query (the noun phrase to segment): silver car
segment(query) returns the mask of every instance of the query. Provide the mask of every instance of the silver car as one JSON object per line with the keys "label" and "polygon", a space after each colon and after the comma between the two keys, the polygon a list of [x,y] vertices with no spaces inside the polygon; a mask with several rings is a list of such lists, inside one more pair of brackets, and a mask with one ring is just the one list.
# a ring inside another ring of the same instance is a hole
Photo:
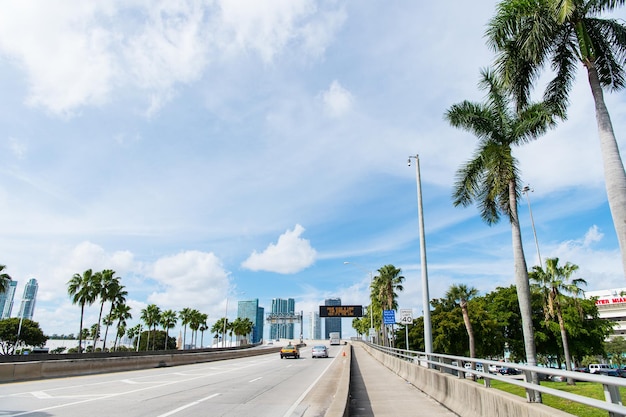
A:
{"label": "silver car", "polygon": [[313,347],[311,351],[312,358],[328,358],[328,349],[326,346],[322,345],[317,345]]}

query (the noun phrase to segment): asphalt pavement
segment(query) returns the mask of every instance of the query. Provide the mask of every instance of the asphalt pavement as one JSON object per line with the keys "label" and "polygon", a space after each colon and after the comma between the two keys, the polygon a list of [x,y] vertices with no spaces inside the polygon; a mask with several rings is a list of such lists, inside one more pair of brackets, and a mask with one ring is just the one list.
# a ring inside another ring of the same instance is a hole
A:
{"label": "asphalt pavement", "polygon": [[351,384],[350,417],[357,417],[401,417],[406,416],[417,417],[421,416],[428,417],[457,417],[459,416],[446,408],[405,380],[387,368],[375,359],[357,343],[353,345],[351,373]]}

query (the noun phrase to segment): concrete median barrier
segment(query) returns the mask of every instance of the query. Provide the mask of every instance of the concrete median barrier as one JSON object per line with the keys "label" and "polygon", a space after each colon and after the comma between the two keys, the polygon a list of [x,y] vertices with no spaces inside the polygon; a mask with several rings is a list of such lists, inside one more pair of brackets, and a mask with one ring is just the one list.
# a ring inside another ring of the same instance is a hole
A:
{"label": "concrete median barrier", "polygon": [[274,348],[254,349],[224,350],[212,352],[179,352],[168,354],[161,353],[152,355],[148,354],[123,357],[94,357],[82,359],[77,358],[48,360],[35,360],[24,362],[14,362],[0,363],[0,383],[6,383],[20,381],[106,373],[182,365],[207,362],[276,353],[280,350],[279,346]]}

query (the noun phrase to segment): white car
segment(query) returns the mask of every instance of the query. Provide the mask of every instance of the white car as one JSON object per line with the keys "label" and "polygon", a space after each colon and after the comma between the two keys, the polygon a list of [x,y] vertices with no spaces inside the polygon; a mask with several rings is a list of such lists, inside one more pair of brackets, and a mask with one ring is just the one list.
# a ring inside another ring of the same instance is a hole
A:
{"label": "white car", "polygon": [[311,350],[312,359],[313,358],[327,358],[329,357],[328,352],[328,348],[324,345],[315,345]]}
{"label": "white car", "polygon": [[[475,368],[476,371],[482,372],[484,371],[483,364],[481,363],[476,363]],[[466,370],[467,369],[471,369],[471,362],[466,362],[464,366]]]}

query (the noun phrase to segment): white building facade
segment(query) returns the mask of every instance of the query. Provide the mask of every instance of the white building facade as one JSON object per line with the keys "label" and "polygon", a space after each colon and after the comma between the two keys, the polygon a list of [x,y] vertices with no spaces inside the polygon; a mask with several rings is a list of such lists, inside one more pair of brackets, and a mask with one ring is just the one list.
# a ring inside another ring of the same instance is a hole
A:
{"label": "white building facade", "polygon": [[596,298],[596,306],[598,307],[599,317],[605,319],[615,322],[612,334],[608,337],[611,339],[617,337],[626,337],[626,288],[615,289],[584,292],[587,299]]}

